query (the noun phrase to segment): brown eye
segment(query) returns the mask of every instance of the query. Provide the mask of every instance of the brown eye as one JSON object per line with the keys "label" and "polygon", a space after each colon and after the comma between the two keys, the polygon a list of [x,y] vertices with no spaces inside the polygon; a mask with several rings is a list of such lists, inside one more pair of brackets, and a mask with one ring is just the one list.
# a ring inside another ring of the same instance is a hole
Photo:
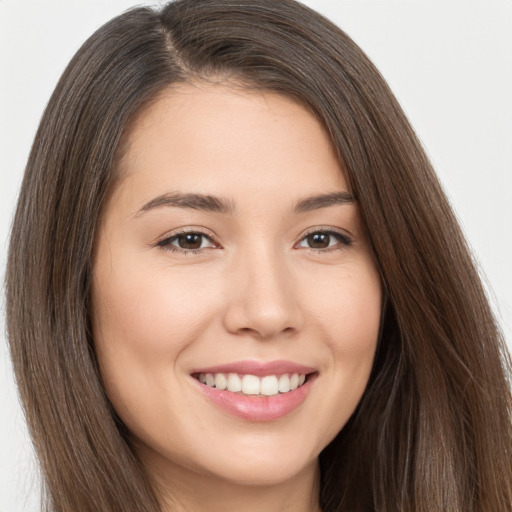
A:
{"label": "brown eye", "polygon": [[199,251],[208,248],[214,248],[217,246],[208,235],[200,232],[183,232],[164,239],[157,244],[158,246],[170,251],[183,253]]}
{"label": "brown eye", "polygon": [[319,249],[323,249],[329,247],[331,240],[331,235],[326,233],[314,233],[306,236],[307,243],[310,248]]}
{"label": "brown eye", "polygon": [[203,241],[204,235],[197,233],[186,233],[188,234],[177,235],[176,239],[178,246],[183,249],[194,250],[201,248]]}
{"label": "brown eye", "polygon": [[336,231],[325,230],[320,232],[320,230],[307,234],[297,245],[297,247],[310,249],[320,251],[340,249],[350,245],[352,242],[349,237]]}

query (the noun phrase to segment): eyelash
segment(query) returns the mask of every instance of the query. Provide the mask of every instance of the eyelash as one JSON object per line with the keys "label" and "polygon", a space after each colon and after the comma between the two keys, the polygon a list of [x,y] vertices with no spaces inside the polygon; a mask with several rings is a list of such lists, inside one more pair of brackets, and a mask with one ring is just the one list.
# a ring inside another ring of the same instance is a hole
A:
{"label": "eyelash", "polygon": [[[314,254],[329,253],[335,251],[341,250],[348,247],[352,244],[352,239],[345,234],[331,228],[326,229],[316,228],[305,233],[297,244],[294,245],[295,248],[310,236],[317,234],[321,234],[336,238],[338,242],[333,247],[321,248],[303,247]],[[171,244],[179,239],[178,237],[189,234],[198,235],[209,240],[214,247],[220,247],[212,238],[211,236],[197,229],[182,230],[157,242],[157,246],[163,249],[174,253],[178,253],[186,255],[194,255],[202,252],[207,248],[189,249],[185,249],[177,247]]]}
{"label": "eyelash", "polygon": [[352,244],[352,239],[346,234],[334,229],[330,228],[323,228],[315,228],[305,233],[300,240],[294,247],[296,247],[310,236],[312,235],[319,234],[328,235],[329,237],[333,237],[338,241],[334,246],[321,249],[317,249],[310,247],[306,247],[304,248],[315,254],[323,254],[332,252],[342,250],[348,247]]}
{"label": "eyelash", "polygon": [[205,249],[185,249],[176,247],[171,244],[175,241],[181,236],[190,234],[194,235],[198,235],[209,240],[215,247],[216,245],[211,236],[201,231],[196,229],[192,229],[188,230],[185,229],[177,232],[170,236],[165,238],[157,243],[157,246],[165,250],[175,253],[180,253],[186,255],[191,255],[201,253]]}

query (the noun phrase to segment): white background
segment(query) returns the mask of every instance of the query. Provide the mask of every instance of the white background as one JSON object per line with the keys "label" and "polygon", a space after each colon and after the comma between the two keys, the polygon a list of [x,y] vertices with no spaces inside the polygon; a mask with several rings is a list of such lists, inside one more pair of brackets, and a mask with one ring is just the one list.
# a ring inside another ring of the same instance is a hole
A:
{"label": "white background", "polygon": [[[390,84],[417,131],[437,170],[458,215],[487,282],[492,301],[509,343],[512,347],[512,0],[312,0],[305,2],[329,17],[353,37],[374,61]],[[17,192],[32,139],[44,107],[64,67],[82,42],[101,24],[134,4],[133,0],[0,0],[0,270],[3,279],[8,234]],[[4,319],[2,313],[0,331],[0,512],[34,512],[39,510],[37,471],[15,390],[4,334]]]}

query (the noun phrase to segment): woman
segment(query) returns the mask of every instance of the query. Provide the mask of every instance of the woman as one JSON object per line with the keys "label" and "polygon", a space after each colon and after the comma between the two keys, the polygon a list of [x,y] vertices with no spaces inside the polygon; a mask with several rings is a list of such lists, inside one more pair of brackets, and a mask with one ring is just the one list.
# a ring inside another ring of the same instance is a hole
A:
{"label": "woman", "polygon": [[28,163],[12,234],[7,281],[9,339],[18,382],[53,510],[118,510],[352,510],[509,510],[512,503],[510,400],[505,350],[460,231],[419,143],[383,79],[354,43],[335,26],[298,3],[257,0],[244,2],[184,0],[168,4],[160,11],[138,8],[112,20],[89,39],[71,62],[47,107]]}

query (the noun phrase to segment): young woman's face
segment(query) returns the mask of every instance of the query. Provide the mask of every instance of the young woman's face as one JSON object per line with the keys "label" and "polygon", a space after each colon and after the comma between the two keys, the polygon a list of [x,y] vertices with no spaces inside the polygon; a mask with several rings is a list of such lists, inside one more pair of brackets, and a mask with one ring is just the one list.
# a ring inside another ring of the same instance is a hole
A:
{"label": "young woman's face", "polygon": [[344,426],[358,404],[368,380],[377,343],[381,309],[381,283],[357,208],[327,135],[313,115],[293,101],[279,95],[248,92],[222,85],[183,85],[167,91],[139,115],[131,127],[121,166],[121,178],[106,205],[97,235],[92,287],[94,339],[102,375],[111,403],[130,431],[136,451],[150,470],[177,478],[188,473],[243,484],[270,484],[289,480],[306,471],[315,471],[318,454]]}

